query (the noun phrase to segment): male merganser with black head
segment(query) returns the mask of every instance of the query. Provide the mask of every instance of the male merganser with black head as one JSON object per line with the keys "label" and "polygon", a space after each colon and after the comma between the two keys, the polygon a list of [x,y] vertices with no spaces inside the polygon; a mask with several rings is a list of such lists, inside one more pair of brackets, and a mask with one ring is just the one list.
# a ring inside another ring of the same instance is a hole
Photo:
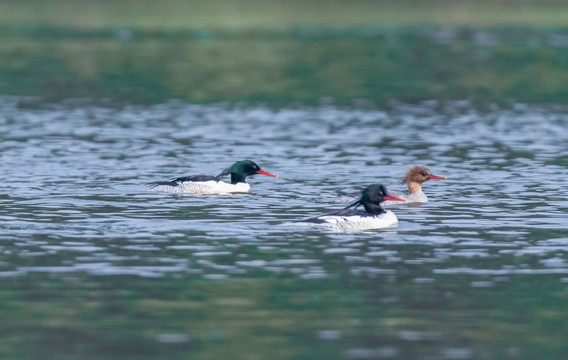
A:
{"label": "male merganser with black head", "polygon": [[[236,163],[216,176],[200,175],[194,175],[176,178],[168,181],[162,181],[150,183],[148,190],[150,191],[174,193],[195,194],[215,194],[238,193],[245,193],[250,190],[250,186],[246,181],[246,177],[252,175],[259,174],[277,177],[279,176],[262,170],[257,164],[250,160],[237,161]],[[230,174],[231,176],[231,182],[227,183],[219,179]]]}
{"label": "male merganser with black head", "polygon": [[[405,200],[397,198],[388,194],[385,186],[379,184],[375,184],[367,187],[362,193],[360,199],[349,205],[343,209],[324,215],[322,215],[298,221],[292,224],[323,226],[329,228],[348,230],[356,230],[377,229],[395,226],[399,223],[396,216],[391,210],[384,210],[380,204],[386,200],[404,202]],[[353,209],[360,205],[364,206],[365,211]]]}

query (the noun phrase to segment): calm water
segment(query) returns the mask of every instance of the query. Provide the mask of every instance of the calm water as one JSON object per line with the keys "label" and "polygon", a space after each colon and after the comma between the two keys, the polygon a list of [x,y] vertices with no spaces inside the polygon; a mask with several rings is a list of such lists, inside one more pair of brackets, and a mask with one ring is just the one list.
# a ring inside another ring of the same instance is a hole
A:
{"label": "calm water", "polygon": [[[156,358],[329,359],[560,359],[567,355],[568,279],[568,201],[565,193],[568,186],[568,117],[564,106],[519,104],[505,110],[495,107],[480,112],[467,102],[405,104],[393,102],[384,110],[363,104],[346,107],[327,105],[271,108],[222,104],[194,105],[173,101],[151,106],[104,107],[77,103],[29,105],[34,99],[4,97],[0,99],[0,230],[1,354],[3,358],[104,359]],[[398,190],[397,178],[412,164],[426,165],[449,181],[428,181],[424,187],[430,203],[394,208],[401,224],[395,229],[349,233],[285,227],[279,224],[340,207],[333,201],[341,194],[378,182]],[[251,159],[280,178],[257,176],[249,178],[250,194],[219,196],[182,196],[144,192],[145,182],[198,173],[215,174],[241,159]]]}

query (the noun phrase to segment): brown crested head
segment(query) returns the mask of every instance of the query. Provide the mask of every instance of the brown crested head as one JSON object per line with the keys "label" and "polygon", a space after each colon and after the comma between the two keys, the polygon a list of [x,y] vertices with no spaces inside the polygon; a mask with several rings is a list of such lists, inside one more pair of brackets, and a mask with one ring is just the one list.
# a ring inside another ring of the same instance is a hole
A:
{"label": "brown crested head", "polygon": [[438,176],[432,174],[428,168],[423,166],[415,166],[408,170],[408,171],[401,181],[402,184],[416,183],[421,184],[428,180],[433,179],[447,179],[446,177],[442,177]]}

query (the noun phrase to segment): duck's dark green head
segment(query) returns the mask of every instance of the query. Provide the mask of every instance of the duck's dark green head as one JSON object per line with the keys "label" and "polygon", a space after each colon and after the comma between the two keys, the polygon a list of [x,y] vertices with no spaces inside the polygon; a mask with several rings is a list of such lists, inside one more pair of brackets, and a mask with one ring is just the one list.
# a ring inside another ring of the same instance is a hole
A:
{"label": "duck's dark green head", "polygon": [[400,199],[389,195],[385,186],[381,184],[373,184],[364,189],[361,197],[356,204],[359,205],[363,205],[366,211],[373,214],[379,214],[385,211],[380,205],[380,203],[386,200],[396,201],[400,201],[404,202],[407,200]]}
{"label": "duck's dark green head", "polygon": [[239,161],[234,164],[227,170],[223,173],[231,173],[231,183],[235,184],[239,182],[245,182],[246,177],[252,175],[259,174],[277,177],[279,176],[265,171],[260,168],[257,164],[250,160],[242,160],[244,161]]}

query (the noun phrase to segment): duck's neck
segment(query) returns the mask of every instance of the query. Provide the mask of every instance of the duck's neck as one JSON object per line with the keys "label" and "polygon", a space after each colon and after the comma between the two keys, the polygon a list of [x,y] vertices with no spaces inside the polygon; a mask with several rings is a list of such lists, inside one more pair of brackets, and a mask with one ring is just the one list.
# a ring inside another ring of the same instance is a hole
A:
{"label": "duck's neck", "polygon": [[231,173],[231,184],[236,184],[240,182],[246,183],[246,175],[235,173]]}
{"label": "duck's neck", "polygon": [[376,215],[384,213],[385,211],[379,204],[371,203],[365,203],[363,205],[366,211],[371,214]]}
{"label": "duck's neck", "polygon": [[409,194],[418,193],[422,192],[422,187],[420,183],[412,181],[413,182],[408,182],[407,187],[408,185],[408,190]]}

